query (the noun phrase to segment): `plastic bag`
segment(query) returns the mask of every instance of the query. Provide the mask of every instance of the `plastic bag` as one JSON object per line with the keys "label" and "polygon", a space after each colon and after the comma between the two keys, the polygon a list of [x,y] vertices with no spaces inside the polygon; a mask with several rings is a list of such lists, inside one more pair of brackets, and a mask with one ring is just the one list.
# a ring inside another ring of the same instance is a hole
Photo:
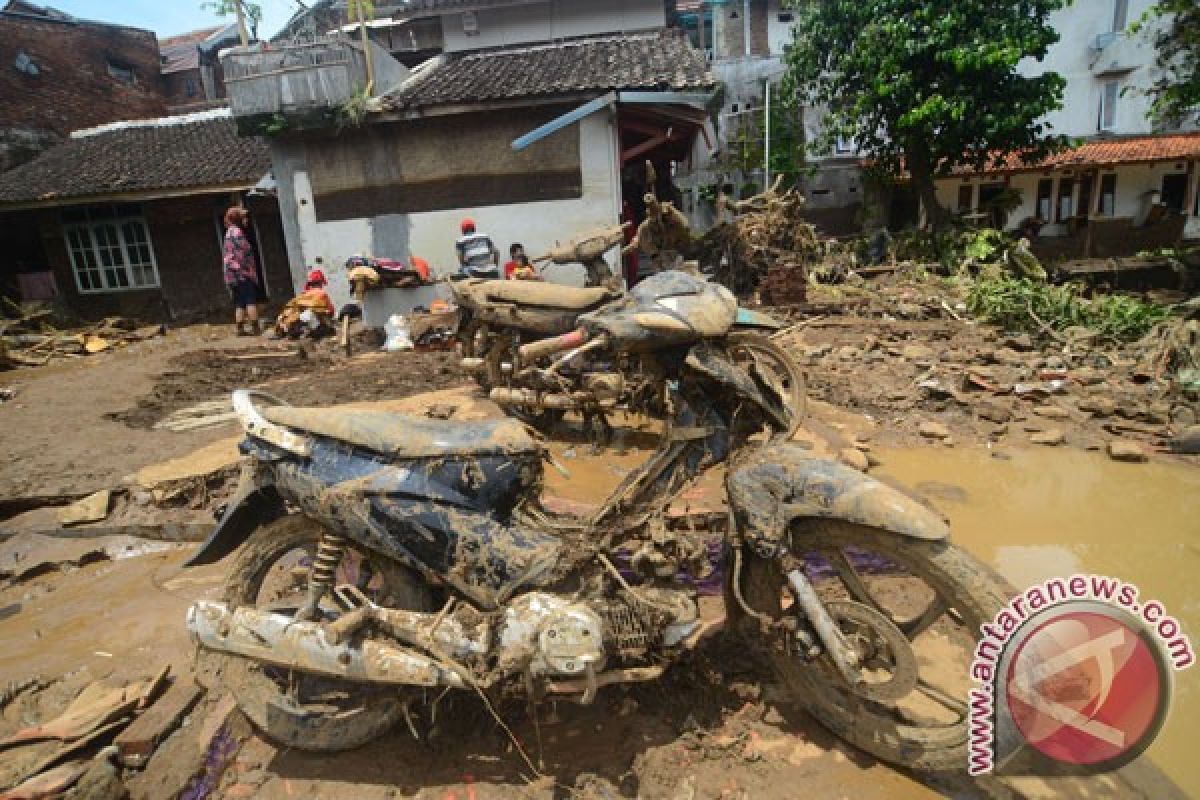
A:
{"label": "plastic bag", "polygon": [[392,314],[385,323],[386,340],[382,349],[388,352],[395,352],[414,349],[407,320],[402,314]]}

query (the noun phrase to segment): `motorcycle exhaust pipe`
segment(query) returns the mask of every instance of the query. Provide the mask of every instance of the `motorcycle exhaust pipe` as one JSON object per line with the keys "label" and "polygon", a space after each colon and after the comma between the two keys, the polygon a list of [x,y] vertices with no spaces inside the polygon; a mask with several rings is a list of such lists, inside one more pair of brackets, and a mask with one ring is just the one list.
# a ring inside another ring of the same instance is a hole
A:
{"label": "motorcycle exhaust pipe", "polygon": [[470,373],[482,372],[486,363],[483,358],[475,357],[463,357],[460,362],[461,368]]}
{"label": "motorcycle exhaust pipe", "polygon": [[540,358],[581,346],[588,341],[589,335],[585,329],[580,328],[569,333],[523,345],[519,349],[520,360],[522,364],[538,360]]}
{"label": "motorcycle exhaust pipe", "polygon": [[445,686],[463,688],[466,684],[458,673],[419,653],[367,638],[355,647],[345,642],[336,643],[322,624],[250,608],[241,608],[231,612],[224,603],[198,601],[188,609],[186,623],[193,640],[198,644],[213,651],[224,652],[281,667],[353,681],[414,686]]}

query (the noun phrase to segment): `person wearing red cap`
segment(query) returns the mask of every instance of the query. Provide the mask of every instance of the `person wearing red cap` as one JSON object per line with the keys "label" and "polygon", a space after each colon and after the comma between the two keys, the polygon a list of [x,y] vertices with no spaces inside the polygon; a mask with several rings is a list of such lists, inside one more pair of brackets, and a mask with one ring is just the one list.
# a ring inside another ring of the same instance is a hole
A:
{"label": "person wearing red cap", "polygon": [[461,236],[456,243],[456,249],[461,272],[471,277],[486,278],[499,278],[499,252],[489,235],[477,231],[475,223],[471,218],[464,218],[460,224]]}
{"label": "person wearing red cap", "polygon": [[313,268],[308,273],[303,291],[287,303],[277,318],[275,329],[279,337],[296,337],[304,335],[317,336],[332,329],[332,324],[336,311],[335,306],[325,290],[327,280],[322,270]]}

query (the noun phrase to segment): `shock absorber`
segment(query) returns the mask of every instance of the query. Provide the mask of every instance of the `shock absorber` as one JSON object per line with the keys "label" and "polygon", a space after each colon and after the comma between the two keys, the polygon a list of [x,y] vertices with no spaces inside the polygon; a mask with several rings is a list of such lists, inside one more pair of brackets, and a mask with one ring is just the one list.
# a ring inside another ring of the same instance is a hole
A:
{"label": "shock absorber", "polygon": [[315,619],[320,602],[333,585],[337,571],[346,549],[347,539],[325,528],[318,543],[308,582],[308,595],[304,606],[297,615],[299,619],[310,620]]}

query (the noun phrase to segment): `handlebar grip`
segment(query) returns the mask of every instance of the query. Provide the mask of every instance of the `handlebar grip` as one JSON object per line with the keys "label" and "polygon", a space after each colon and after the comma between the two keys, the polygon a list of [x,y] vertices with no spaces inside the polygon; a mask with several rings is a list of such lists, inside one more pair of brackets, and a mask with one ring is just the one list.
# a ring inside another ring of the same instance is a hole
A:
{"label": "handlebar grip", "polygon": [[589,336],[586,330],[581,328],[569,333],[523,345],[519,349],[519,355],[522,362],[531,361],[560,352],[572,349],[580,346],[588,340]]}

